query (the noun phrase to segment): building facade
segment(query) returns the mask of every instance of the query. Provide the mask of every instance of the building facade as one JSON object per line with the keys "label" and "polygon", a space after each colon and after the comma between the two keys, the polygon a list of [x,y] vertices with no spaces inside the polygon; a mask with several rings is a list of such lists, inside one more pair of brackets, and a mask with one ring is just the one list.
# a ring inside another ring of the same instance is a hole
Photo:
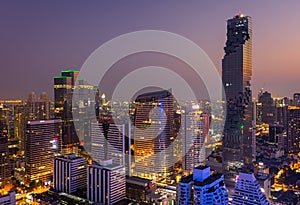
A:
{"label": "building facade", "polygon": [[209,166],[199,166],[193,169],[193,174],[182,178],[178,184],[177,191],[177,203],[180,205],[190,205],[188,204],[200,205],[204,204],[209,205],[223,205],[228,204],[228,192],[226,188],[224,183],[224,179],[223,175],[219,174],[215,174],[211,175]]}
{"label": "building facade", "polygon": [[140,95],[135,99],[135,112],[133,118],[135,127],[134,130],[134,155],[135,167],[134,174],[141,177],[152,179],[152,177],[156,177],[161,178],[172,174],[174,159],[172,146],[170,146],[174,140],[176,129],[174,118],[175,116],[174,103],[174,99],[170,91],[165,90],[163,91],[153,92]]}
{"label": "building facade", "polygon": [[183,126],[182,133],[183,137],[182,160],[182,166],[183,170],[188,172],[192,172],[194,168],[200,165],[204,165],[205,159],[206,159],[205,152],[205,140],[208,136],[209,120],[209,116],[198,109],[199,110],[193,110],[190,112],[185,113],[181,115],[181,122]]}
{"label": "building facade", "polygon": [[0,197],[0,204],[3,205],[12,205],[16,204],[16,193],[13,191],[9,191],[8,194],[1,196]]}
{"label": "building facade", "polygon": [[74,126],[72,114],[72,96],[78,76],[79,71],[75,70],[61,70],[61,76],[54,76],[54,105],[55,109],[54,112],[55,118],[62,120],[62,146],[63,152],[67,154],[70,153],[76,152],[76,148],[79,144],[79,140],[76,134],[75,126]]}
{"label": "building facade", "polygon": [[291,154],[298,154],[300,150],[300,106],[288,106],[288,130],[287,134],[288,142],[288,153]]}
{"label": "building facade", "polygon": [[269,205],[269,203],[265,195],[261,190],[261,189],[260,185],[253,174],[248,173],[244,173],[240,172],[238,176],[236,185],[233,196],[232,205],[249,204],[265,205]]}
{"label": "building facade", "polygon": [[57,119],[52,120],[30,121],[29,120],[26,124],[25,149],[25,181],[28,186],[33,182],[48,183],[52,181],[53,169],[53,163],[54,157],[60,153],[61,149],[62,128],[62,124],[61,120]]}
{"label": "building facade", "polygon": [[275,104],[271,95],[272,94],[266,91],[264,92],[260,92],[258,96],[257,111],[257,121],[259,124],[264,123],[269,124],[273,124],[276,119],[275,110]]}
{"label": "building facade", "polygon": [[253,155],[252,145],[255,145],[255,141],[252,140],[253,114],[253,109],[251,89],[252,65],[252,22],[251,17],[239,14],[227,21],[227,38],[224,57],[222,61],[222,79],[225,92],[224,100],[226,100],[226,105],[227,111],[223,139],[223,167],[226,185],[229,189],[234,187],[234,179],[240,170],[252,165]]}
{"label": "building facade", "polygon": [[87,177],[88,181],[87,186],[87,199],[94,202],[110,205],[118,202],[125,198],[126,194],[126,183],[125,168],[126,167],[112,164],[112,160],[108,160],[103,162],[101,165],[95,164],[88,166],[87,171]]}
{"label": "building facade", "polygon": [[112,159],[113,163],[120,165],[125,165],[125,125],[119,125],[107,123],[91,123],[91,151],[92,159],[97,162],[103,161],[107,160]]}
{"label": "building facade", "polygon": [[0,137],[0,189],[6,188],[6,187],[11,185],[11,170],[9,158],[8,145],[8,140],[4,137]]}
{"label": "building facade", "polygon": [[26,120],[43,120],[50,119],[50,105],[51,103],[46,93],[42,93],[38,99],[33,91],[31,94],[30,92],[28,99],[26,103]]}
{"label": "building facade", "polygon": [[87,163],[85,159],[80,157],[78,157],[74,154],[68,154],[68,155],[56,157],[54,160],[53,169],[53,175],[54,189],[60,192],[64,192],[70,194],[80,190],[86,188],[86,181],[87,177],[86,173]]}
{"label": "building facade", "polygon": [[18,151],[23,151],[24,145],[24,139],[25,131],[24,127],[25,123],[24,118],[25,120],[24,103],[22,100],[1,100],[0,103],[0,135],[4,137],[8,140],[8,146],[10,158],[13,158],[13,155],[18,153]]}
{"label": "building facade", "polygon": [[126,177],[126,197],[130,199],[134,200],[138,202],[146,202],[146,196],[150,193],[155,191],[157,187],[153,180],[144,179],[142,178],[136,177],[132,176],[134,177]]}

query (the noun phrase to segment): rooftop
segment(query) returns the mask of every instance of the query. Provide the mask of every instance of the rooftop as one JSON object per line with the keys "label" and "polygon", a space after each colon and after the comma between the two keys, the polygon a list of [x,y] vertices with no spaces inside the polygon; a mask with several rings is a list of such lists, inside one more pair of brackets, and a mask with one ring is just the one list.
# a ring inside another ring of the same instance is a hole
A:
{"label": "rooftop", "polygon": [[188,183],[192,181],[193,181],[193,174],[186,176],[181,178],[180,183]]}
{"label": "rooftop", "polygon": [[221,178],[223,175],[218,173],[219,174],[214,174],[210,176],[203,181],[201,182],[195,181],[195,185],[198,186],[203,186],[208,185]]}
{"label": "rooftop", "polygon": [[83,159],[85,159],[74,154],[68,154],[66,155],[57,157],[57,159],[72,160]]}
{"label": "rooftop", "polygon": [[60,72],[65,73],[76,72],[80,72],[78,70],[70,69],[66,70],[63,70]]}
{"label": "rooftop", "polygon": [[255,178],[258,180],[264,180],[268,179],[272,177],[273,176],[268,174],[262,173],[257,173],[259,174],[255,175]]}
{"label": "rooftop", "polygon": [[209,168],[209,166],[203,165],[205,166],[201,165],[199,166],[194,168],[194,169],[203,170]]}
{"label": "rooftop", "polygon": [[134,176],[130,177],[127,177],[126,180],[127,183],[131,183],[136,184],[136,183],[143,186],[148,185],[146,184],[151,183],[151,180],[141,178]]}
{"label": "rooftop", "polygon": [[52,78],[59,79],[71,78],[73,77],[65,76],[55,76]]}
{"label": "rooftop", "polygon": [[151,92],[141,94],[138,96],[137,96],[136,100],[137,102],[141,102],[145,101],[147,102],[151,102],[155,100],[158,100],[169,97],[170,96],[172,96],[171,91],[172,90],[163,90],[159,91]]}
{"label": "rooftop", "polygon": [[100,163],[95,163],[89,166],[92,167],[103,169],[112,170],[118,169],[123,167],[125,166],[121,166],[117,164],[109,164],[104,166],[99,164]]}
{"label": "rooftop", "polygon": [[[194,181],[194,184],[197,186],[202,186],[210,184],[215,181],[222,177],[224,175],[220,174],[214,174],[210,176],[203,181],[202,182],[198,181]],[[193,181],[193,174],[189,175],[185,177],[181,178],[180,183],[189,183]]]}

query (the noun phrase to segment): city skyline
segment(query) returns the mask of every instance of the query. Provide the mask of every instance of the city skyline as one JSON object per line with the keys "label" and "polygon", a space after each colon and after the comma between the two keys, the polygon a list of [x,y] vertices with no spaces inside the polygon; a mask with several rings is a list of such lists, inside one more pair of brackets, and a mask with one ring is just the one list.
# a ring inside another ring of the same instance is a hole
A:
{"label": "city skyline", "polygon": [[87,4],[79,1],[72,2],[68,1],[62,2],[41,3],[34,1],[16,3],[6,1],[1,8],[3,17],[0,21],[3,28],[1,41],[0,56],[2,70],[5,74],[0,77],[1,99],[26,99],[29,93],[33,91],[37,93],[47,92],[50,99],[53,99],[52,77],[58,74],[60,70],[72,68],[79,69],[89,55],[97,48],[105,42],[121,34],[138,30],[151,29],[164,30],[180,34],[192,40],[208,54],[217,68],[221,72],[221,62],[226,35],[225,19],[231,18],[234,14],[240,11],[253,17],[254,26],[253,53],[253,97],[257,98],[257,93],[262,87],[271,92],[273,97],[291,96],[298,91],[299,59],[296,55],[300,47],[297,37],[300,33],[300,29],[295,26],[300,15],[296,10],[300,4],[296,1],[282,2],[273,0],[271,5],[267,2],[254,1],[250,3],[248,2],[232,1],[224,3],[208,2],[193,2],[189,4],[164,2],[153,5],[149,3],[140,3],[133,1],[129,3],[121,3],[117,5],[95,2]]}
{"label": "city skyline", "polygon": [[[7,17],[2,29],[5,37],[0,39],[0,62],[5,69],[0,78],[0,105],[0,204],[105,204],[109,205],[138,204],[222,205],[229,204],[286,205],[300,205],[300,94],[298,90],[297,67],[300,63],[296,56],[298,48],[298,27],[294,26],[300,14],[294,9],[300,3],[286,4],[278,1],[272,8],[265,2],[245,2],[229,0],[227,4],[211,1],[205,5],[200,1],[187,4],[165,1],[153,5],[148,2],[113,3],[72,0],[39,3],[35,0],[29,0],[25,3],[5,2],[6,10],[2,12]],[[271,11],[261,13],[266,7]]]}

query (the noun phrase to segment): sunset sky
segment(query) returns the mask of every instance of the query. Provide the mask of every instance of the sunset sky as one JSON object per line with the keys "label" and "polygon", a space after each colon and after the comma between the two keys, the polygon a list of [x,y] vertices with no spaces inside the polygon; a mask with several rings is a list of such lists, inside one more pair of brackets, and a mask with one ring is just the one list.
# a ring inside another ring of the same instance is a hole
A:
{"label": "sunset sky", "polygon": [[133,0],[127,1],[93,1],[61,0],[43,1],[0,1],[0,65],[1,69],[0,80],[0,99],[9,99],[26,98],[31,91],[35,91],[37,95],[44,91],[53,99],[53,75],[59,75],[61,69],[79,69],[90,54],[103,43],[119,35],[129,32],[148,29],[162,30],[177,33],[191,39],[207,52],[217,68],[221,71],[221,60],[224,53],[223,49],[226,38],[226,20],[232,17],[239,11],[253,18],[253,75],[252,86],[255,98],[258,91],[262,87],[271,92],[274,97],[289,96],[296,92],[300,92],[300,0],[294,0],[285,1],[279,0],[253,0],[249,1],[235,0],[217,1],[217,0],[178,2],[180,1],[137,1]]}

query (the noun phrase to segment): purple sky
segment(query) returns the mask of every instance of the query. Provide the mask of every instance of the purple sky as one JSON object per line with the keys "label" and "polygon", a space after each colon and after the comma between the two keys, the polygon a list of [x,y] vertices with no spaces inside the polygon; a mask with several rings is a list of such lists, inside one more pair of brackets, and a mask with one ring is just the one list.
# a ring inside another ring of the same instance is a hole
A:
{"label": "purple sky", "polygon": [[207,52],[219,70],[221,67],[221,62],[226,34],[226,19],[231,18],[239,11],[253,17],[253,76],[252,85],[255,97],[259,89],[263,87],[275,96],[290,96],[295,92],[300,92],[300,58],[299,54],[300,46],[300,11],[300,1],[296,0],[285,1],[279,0],[254,0],[250,1],[234,0],[219,1],[215,0],[181,2],[173,1],[137,1],[133,0],[127,1],[82,1],[71,0],[33,1],[13,1],[9,0],[0,2],[0,64],[1,68],[0,83],[0,99],[15,98],[25,98],[33,90],[38,95],[45,90],[52,99],[53,91],[53,75],[60,75],[60,70],[72,68],[79,69],[89,55],[97,48],[106,41],[121,34],[138,30],[151,29],[163,30],[177,33],[191,39]]}

